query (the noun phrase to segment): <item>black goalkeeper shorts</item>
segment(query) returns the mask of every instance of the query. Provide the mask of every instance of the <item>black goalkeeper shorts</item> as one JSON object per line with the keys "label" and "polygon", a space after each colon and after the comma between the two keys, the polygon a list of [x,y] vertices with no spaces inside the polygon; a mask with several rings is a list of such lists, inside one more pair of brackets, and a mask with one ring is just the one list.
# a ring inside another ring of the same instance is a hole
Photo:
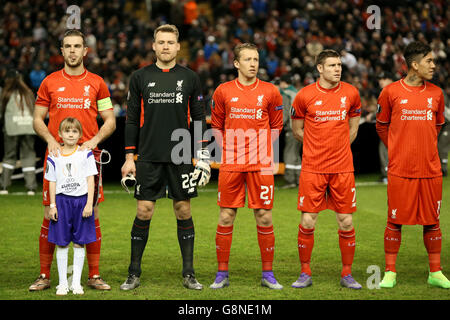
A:
{"label": "black goalkeeper shorts", "polygon": [[157,199],[167,197],[177,201],[190,199],[197,196],[197,191],[192,179],[194,168],[192,164],[184,164],[176,165],[172,163],[166,163],[144,162],[136,161],[136,179],[137,181],[135,189],[134,197],[138,200],[156,201]]}

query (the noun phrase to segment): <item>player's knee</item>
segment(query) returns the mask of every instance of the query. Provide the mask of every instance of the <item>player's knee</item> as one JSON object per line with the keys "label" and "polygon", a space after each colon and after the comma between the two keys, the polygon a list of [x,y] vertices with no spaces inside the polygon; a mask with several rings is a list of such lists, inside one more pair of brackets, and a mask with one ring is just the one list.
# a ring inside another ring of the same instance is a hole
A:
{"label": "player's knee", "polygon": [[351,214],[347,214],[343,215],[341,214],[339,215],[338,216],[338,221],[339,229],[345,231],[350,231],[353,227],[352,216]]}
{"label": "player's knee", "polygon": [[272,214],[271,210],[258,209],[260,210],[255,210],[255,218],[258,225],[267,227],[272,225]]}
{"label": "player's knee", "polygon": [[181,220],[185,220],[190,218],[191,216],[191,211],[190,202],[182,201],[177,201],[179,202],[174,202],[173,207],[177,219]]}
{"label": "player's knee", "polygon": [[315,227],[315,225],[317,218],[317,214],[303,213],[302,212],[301,223],[302,227],[306,228],[307,229],[311,229]]}
{"label": "player's knee", "polygon": [[219,218],[219,225],[225,226],[229,226],[233,225],[236,214],[236,211],[232,209],[228,208],[221,208]]}
{"label": "player's knee", "polygon": [[138,203],[136,217],[141,220],[147,220],[151,219],[154,211],[154,204],[150,202],[151,203]]}

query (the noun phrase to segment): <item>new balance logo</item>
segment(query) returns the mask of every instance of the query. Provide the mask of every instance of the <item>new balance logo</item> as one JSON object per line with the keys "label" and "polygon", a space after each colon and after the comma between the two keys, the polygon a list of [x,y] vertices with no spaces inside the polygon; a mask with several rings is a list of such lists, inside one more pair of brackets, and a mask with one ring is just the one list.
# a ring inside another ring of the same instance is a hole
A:
{"label": "new balance logo", "polygon": [[237,102],[239,98],[237,97],[233,97],[232,99],[231,97],[231,102]]}
{"label": "new balance logo", "polygon": [[408,99],[402,99],[400,102],[400,104],[404,104],[408,103]]}
{"label": "new balance logo", "polygon": [[264,205],[270,205],[271,201],[272,200],[265,200],[264,203]]}
{"label": "new balance logo", "polygon": [[57,89],[58,92],[62,92],[65,91],[65,87],[61,87]]}
{"label": "new balance logo", "polygon": [[155,86],[155,82],[149,82],[147,87],[154,87]]}
{"label": "new balance logo", "polygon": [[315,103],[313,104],[317,106],[322,105],[322,100],[319,100],[315,102]]}

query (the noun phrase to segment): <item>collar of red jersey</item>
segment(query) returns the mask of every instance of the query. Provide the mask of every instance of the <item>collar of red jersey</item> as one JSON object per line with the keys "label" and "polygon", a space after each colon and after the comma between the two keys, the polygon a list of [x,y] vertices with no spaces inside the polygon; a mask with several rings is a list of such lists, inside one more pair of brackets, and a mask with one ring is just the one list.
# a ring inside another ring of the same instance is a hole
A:
{"label": "collar of red jersey", "polygon": [[257,88],[260,80],[257,77],[256,80],[253,84],[246,86],[239,82],[238,78],[236,78],[235,81],[236,86],[241,90],[243,91],[246,90],[253,90]]}
{"label": "collar of red jersey", "polygon": [[425,80],[424,83],[422,86],[409,86],[404,80],[404,78],[402,78],[401,80],[400,78],[400,83],[404,89],[410,92],[422,92],[426,89],[426,85],[427,83]]}
{"label": "collar of red jersey", "polygon": [[87,69],[85,68],[84,72],[82,74],[78,75],[70,75],[65,72],[64,68],[63,67],[62,72],[63,77],[67,79],[68,80],[81,80],[85,79],[88,73]]}
{"label": "collar of red jersey", "polygon": [[316,87],[320,92],[325,93],[331,93],[329,92],[335,93],[339,91],[342,85],[342,82],[340,81],[338,86],[330,89],[323,88],[319,83],[319,80],[317,80],[315,84],[316,84]]}

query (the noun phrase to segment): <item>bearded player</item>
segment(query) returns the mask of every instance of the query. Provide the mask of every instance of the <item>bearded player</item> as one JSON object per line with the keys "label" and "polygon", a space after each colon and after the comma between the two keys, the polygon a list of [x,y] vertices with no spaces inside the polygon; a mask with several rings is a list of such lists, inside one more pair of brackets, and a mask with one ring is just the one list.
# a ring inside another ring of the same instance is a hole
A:
{"label": "bearded player", "polygon": [[274,196],[274,181],[271,154],[272,144],[271,136],[277,138],[282,127],[282,98],[278,90],[273,84],[259,80],[257,76],[259,64],[259,56],[256,45],[245,43],[236,46],[235,51],[234,65],[238,71],[238,77],[234,80],[221,84],[216,90],[213,96],[212,109],[212,127],[215,131],[216,140],[222,141],[222,162],[219,170],[218,193],[218,203],[220,207],[219,220],[216,233],[216,249],[218,264],[218,270],[215,281],[209,288],[220,289],[229,285],[228,263],[232,240],[233,228],[238,208],[245,206],[246,189],[248,193],[248,207],[252,209],[256,220],[257,234],[261,254],[262,266],[262,285],[271,289],[283,289],[274,277],[272,269],[274,254],[275,239],[272,221],[272,211]]}
{"label": "bearded player", "polygon": [[388,217],[384,237],[385,261],[385,275],[379,287],[386,288],[393,288],[396,284],[396,260],[401,242],[401,231],[403,225],[423,225],[423,239],[429,260],[429,270],[428,283],[433,286],[444,288],[450,288],[450,281],[442,274],[440,261],[442,238],[439,220],[440,210],[442,202],[442,174],[437,145],[437,138],[444,122],[444,96],[441,89],[428,81],[432,79],[436,67],[431,48],[426,44],[418,41],[410,43],[405,49],[404,56],[408,69],[406,77],[387,86],[383,89],[378,99],[378,107],[376,128],[381,139],[388,149],[388,183],[387,187],[388,207]]}
{"label": "bearded player", "polygon": [[298,209],[302,212],[298,235],[298,248],[301,265],[301,274],[297,281],[291,285],[295,288],[304,288],[312,285],[312,274],[310,265],[311,255],[314,244],[314,232],[319,212],[328,209],[335,211],[338,225],[339,244],[342,261],[342,267],[340,284],[344,287],[352,289],[361,289],[361,285],[353,279],[351,272],[355,249],[355,230],[353,224],[352,214],[356,211],[356,194],[352,154],[350,146],[357,136],[361,109],[361,103],[358,91],[355,87],[341,80],[342,65],[340,56],[335,50],[323,50],[316,58],[317,69],[320,75],[319,80],[299,91],[293,103],[292,110],[292,122],[293,134],[298,140],[303,142],[303,149],[302,168],[299,181],[298,202]]}
{"label": "bearded player", "polygon": [[[100,150],[96,147],[114,132],[116,124],[109,92],[107,86],[102,78],[90,72],[84,67],[83,60],[87,53],[84,34],[77,30],[68,30],[63,37],[61,51],[65,61],[64,68],[51,74],[44,79],[38,91],[34,114],[34,128],[37,134],[47,142],[47,152],[57,157],[61,152],[61,139],[58,134],[59,123],[65,118],[70,117],[77,118],[83,126],[83,136],[80,140],[81,149],[92,149],[98,163],[100,159]],[[43,179],[43,188],[44,217],[39,238],[39,248],[41,273],[37,280],[29,287],[29,291],[37,291],[46,289],[50,287],[50,272],[55,246],[48,241],[49,214],[50,202],[48,189],[49,185],[48,181]],[[98,203],[103,201],[103,191],[101,185],[101,169],[99,168],[99,173],[95,178],[96,189],[94,203],[94,211],[97,240],[87,245],[86,250],[89,269],[89,277],[87,285],[92,288],[102,290],[110,290],[110,286],[99,276],[99,265],[101,245],[101,233],[99,219]],[[104,121],[99,130],[97,123],[98,113]],[[44,122],[48,113],[49,117],[48,127]]]}

